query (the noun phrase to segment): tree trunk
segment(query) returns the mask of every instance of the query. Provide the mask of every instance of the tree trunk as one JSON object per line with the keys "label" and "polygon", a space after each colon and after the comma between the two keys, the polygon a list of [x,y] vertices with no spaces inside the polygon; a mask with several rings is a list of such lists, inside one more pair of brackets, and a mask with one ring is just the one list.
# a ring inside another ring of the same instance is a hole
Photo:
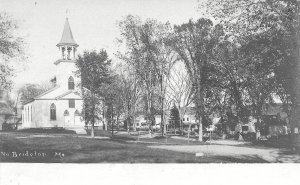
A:
{"label": "tree trunk", "polygon": [[117,125],[117,130],[118,128],[117,132],[119,129],[119,113],[117,113],[116,123]]}
{"label": "tree trunk", "polygon": [[198,141],[202,142],[203,140],[202,127],[202,116],[200,116],[199,125],[199,136]]}
{"label": "tree trunk", "polygon": [[91,137],[94,138],[94,124],[92,124],[91,131]]}
{"label": "tree trunk", "polygon": [[[92,120],[92,126],[91,133],[91,137],[94,137],[94,131],[95,117],[95,106],[97,106],[93,103],[95,102],[93,101],[92,107],[93,105],[92,110],[92,117],[93,115]],[[94,100],[95,97],[95,95],[96,94],[92,93],[92,99]]]}
{"label": "tree trunk", "polygon": [[111,121],[112,133],[112,138],[114,134],[114,122],[113,117],[114,119],[113,108],[113,104],[111,109],[112,109],[111,117]]}
{"label": "tree trunk", "polygon": [[202,117],[204,112],[202,111],[204,111],[203,107],[204,105],[204,101],[203,94],[201,86],[201,81],[199,78],[197,81],[197,86],[196,101],[195,106],[196,104],[196,117],[199,122],[199,136],[198,141],[203,141],[202,132]]}
{"label": "tree trunk", "polygon": [[161,131],[162,137],[164,135],[162,127],[162,123],[164,123],[164,110],[163,112],[164,106],[163,91],[163,83],[162,74],[160,78],[161,88],[161,121],[160,128],[161,126]]}

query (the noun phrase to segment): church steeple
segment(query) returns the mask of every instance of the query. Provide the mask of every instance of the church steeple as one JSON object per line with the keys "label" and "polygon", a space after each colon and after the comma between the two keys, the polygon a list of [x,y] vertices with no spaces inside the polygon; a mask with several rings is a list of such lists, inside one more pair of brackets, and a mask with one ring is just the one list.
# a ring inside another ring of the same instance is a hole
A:
{"label": "church steeple", "polygon": [[[69,18],[66,18],[63,33],[60,42],[56,45],[61,51],[62,56],[62,60],[71,60],[75,59],[75,54],[76,50],[79,45],[75,42],[70,26],[68,19]],[[73,57],[70,56],[73,54]],[[67,53],[67,57],[66,55]]]}

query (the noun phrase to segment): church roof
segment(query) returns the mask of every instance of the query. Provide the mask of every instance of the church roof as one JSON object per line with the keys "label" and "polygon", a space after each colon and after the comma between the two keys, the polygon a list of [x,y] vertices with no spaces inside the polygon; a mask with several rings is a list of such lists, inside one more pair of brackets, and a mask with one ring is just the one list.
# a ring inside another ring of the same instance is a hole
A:
{"label": "church roof", "polygon": [[76,99],[80,98],[81,100],[81,97],[78,93],[73,90],[70,90],[62,94],[55,97],[55,99],[58,99],[56,100],[67,98],[65,99],[70,99],[70,96],[68,98],[67,94],[68,95],[72,94],[75,95],[75,97],[73,96],[71,96],[72,98],[71,99]]}
{"label": "church roof", "polygon": [[58,46],[68,45],[77,47],[78,45],[75,41],[73,37],[72,33],[68,19],[67,17],[66,19],[63,32],[62,37],[60,41],[57,45]]}
{"label": "church roof", "polygon": [[[35,97],[34,96],[34,100],[37,99],[38,99],[43,96],[59,88],[61,86],[57,85],[55,86],[54,87],[50,89]],[[24,105],[28,103],[32,102],[31,100],[30,102],[26,102]]]}

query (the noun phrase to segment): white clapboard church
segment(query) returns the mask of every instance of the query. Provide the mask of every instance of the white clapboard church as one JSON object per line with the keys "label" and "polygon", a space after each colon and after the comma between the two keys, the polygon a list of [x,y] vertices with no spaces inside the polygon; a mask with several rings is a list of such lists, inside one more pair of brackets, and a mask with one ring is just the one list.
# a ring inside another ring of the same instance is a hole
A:
{"label": "white clapboard church", "polygon": [[54,62],[56,69],[56,86],[44,93],[34,98],[32,101],[25,104],[22,113],[22,128],[41,128],[62,127],[68,129],[74,130],[77,132],[84,132],[84,128],[85,124],[81,114],[83,104],[83,100],[80,95],[80,89],[77,85],[80,79],[74,75],[74,71],[76,71],[75,60],[76,62],[76,51],[78,46],[73,37],[68,18],[66,18],[63,33],[60,42],[56,45],[61,53],[61,58]]}

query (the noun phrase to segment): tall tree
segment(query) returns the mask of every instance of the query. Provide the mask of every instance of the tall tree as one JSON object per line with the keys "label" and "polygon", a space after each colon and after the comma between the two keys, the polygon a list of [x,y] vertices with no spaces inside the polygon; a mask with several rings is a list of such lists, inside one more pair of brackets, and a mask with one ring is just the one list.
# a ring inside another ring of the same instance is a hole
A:
{"label": "tall tree", "polygon": [[277,85],[284,89],[286,90],[276,92],[288,92],[291,102],[291,127],[300,127],[300,81],[298,80],[300,77],[300,64],[299,60],[300,56],[300,2],[297,0],[271,0],[243,0],[239,1],[227,0],[218,0],[216,1],[211,1],[206,4],[207,6],[208,13],[212,14],[217,19],[223,21],[227,31],[237,39],[242,39],[244,43],[260,34],[265,36],[261,40],[265,49],[272,49],[273,51],[272,55],[276,56],[276,59],[272,61],[276,64],[274,68],[274,73]]}
{"label": "tall tree", "polygon": [[178,62],[172,67],[169,78],[168,78],[166,90],[166,100],[170,102],[171,105],[174,104],[178,107],[180,120],[180,128],[182,128],[182,118],[186,111],[188,106],[192,105],[194,96],[194,93],[195,89],[193,88],[191,80],[189,79],[189,75],[186,71],[184,67],[184,63],[182,61]]}
{"label": "tall tree", "polygon": [[[133,69],[140,88],[143,90],[144,94],[146,117],[151,121],[151,126],[154,125],[155,119],[154,114],[159,111],[163,119],[165,85],[166,79],[169,74],[170,69],[174,60],[176,60],[176,56],[166,43],[169,39],[171,31],[171,26],[167,23],[160,23],[155,20],[148,19],[143,23],[140,18],[129,15],[122,21],[121,21],[119,25],[122,37],[120,41],[125,43],[126,53],[119,55],[121,59],[127,62]],[[159,109],[155,106],[155,100],[158,99],[161,105]]]}
{"label": "tall tree", "polygon": [[105,89],[103,91],[103,95],[104,101],[106,108],[105,116],[111,129],[112,137],[114,134],[114,127],[118,127],[120,115],[124,112],[124,105],[122,100],[124,95],[122,83],[120,76],[114,72],[111,76],[110,79],[110,83],[104,84],[106,85],[101,88]]}
{"label": "tall tree", "polygon": [[209,83],[210,61],[213,47],[220,37],[214,33],[214,28],[212,20],[202,18],[196,21],[191,20],[187,23],[174,27],[175,35],[174,33],[173,41],[171,44],[175,52],[179,55],[181,59],[184,63],[195,91],[194,98],[194,102],[196,109],[196,118],[199,122],[199,141],[202,141],[202,118],[204,114],[204,109],[205,89],[207,89]]}
{"label": "tall tree", "polygon": [[136,132],[135,118],[136,114],[138,110],[138,103],[139,103],[141,99],[142,91],[139,87],[139,85],[135,75],[136,75],[132,70],[132,66],[125,64],[126,65],[121,65],[116,69],[119,73],[119,84],[122,90],[120,93],[120,97],[123,105],[124,115],[125,113],[126,126],[130,128],[131,124]]}
{"label": "tall tree", "polygon": [[106,51],[102,49],[100,52],[94,51],[86,51],[81,55],[79,55],[76,64],[77,69],[76,73],[81,79],[81,84],[80,84],[82,91],[82,95],[84,102],[83,111],[86,124],[91,124],[91,136],[94,137],[94,127],[96,120],[100,120],[102,114],[103,102],[102,98],[105,92],[102,87],[107,84],[111,82],[110,69],[111,64],[111,60],[109,59]]}
{"label": "tall tree", "polygon": [[18,26],[16,21],[12,19],[9,15],[3,12],[0,12],[0,91],[6,90],[10,90],[12,83],[11,79],[10,79],[14,74],[15,65],[13,65],[13,60],[18,61],[21,59],[23,59],[19,61],[25,61],[24,54],[24,43],[23,38],[20,37],[17,33]]}

